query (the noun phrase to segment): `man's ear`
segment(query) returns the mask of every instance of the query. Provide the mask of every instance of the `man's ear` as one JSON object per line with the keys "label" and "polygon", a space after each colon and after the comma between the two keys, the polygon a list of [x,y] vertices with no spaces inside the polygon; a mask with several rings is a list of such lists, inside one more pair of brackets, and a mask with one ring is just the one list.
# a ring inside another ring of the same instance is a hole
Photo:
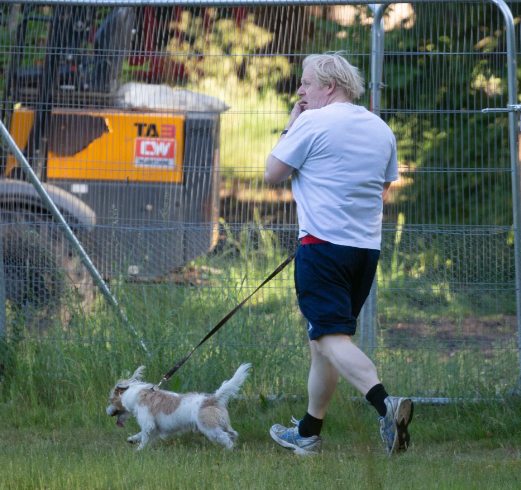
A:
{"label": "man's ear", "polygon": [[328,88],[327,93],[328,95],[332,94],[335,90],[337,86],[335,81],[332,81]]}

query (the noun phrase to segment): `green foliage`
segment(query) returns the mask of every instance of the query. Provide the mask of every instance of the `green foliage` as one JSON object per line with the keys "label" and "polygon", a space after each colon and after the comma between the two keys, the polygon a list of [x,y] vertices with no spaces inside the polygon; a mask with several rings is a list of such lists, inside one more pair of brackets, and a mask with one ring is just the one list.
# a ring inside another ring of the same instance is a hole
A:
{"label": "green foliage", "polygon": [[[402,191],[402,201],[409,201],[412,205],[407,212],[407,222],[459,225],[509,225],[512,221],[511,181],[500,169],[509,168],[508,119],[505,114],[481,114],[481,109],[506,107],[507,82],[505,32],[501,24],[493,31],[497,14],[487,5],[464,6],[454,4],[439,6],[417,4],[415,8],[416,21],[405,37],[402,31],[392,31],[385,34],[385,49],[390,52],[399,50],[403,53],[386,56],[383,78],[386,86],[382,94],[382,106],[387,120],[397,137],[400,163],[411,168],[411,183]],[[440,17],[440,29],[433,31],[429,23],[433,15]],[[476,39],[476,32],[482,33],[483,37]]]}
{"label": "green foliage", "polygon": [[246,68],[246,81],[260,90],[265,90],[270,87],[276,87],[278,83],[290,76],[291,72],[291,66],[287,58],[282,56],[268,57],[260,57],[252,57],[248,62]]}
{"label": "green foliage", "polygon": [[266,90],[272,89],[283,79],[288,77],[291,69],[288,59],[283,56],[268,57],[256,55],[266,49],[267,45],[273,40],[274,34],[254,23],[253,15],[248,16],[239,29],[235,20],[224,18],[214,18],[211,28],[204,28],[203,19],[185,10],[180,21],[172,23],[171,28],[178,29],[183,35],[172,37],[165,51],[171,53],[173,61],[184,63],[188,71],[189,81],[197,86],[202,78],[210,78],[221,84],[226,80],[237,78],[243,72],[244,78],[243,83],[251,88]]}
{"label": "green foliage", "polygon": [[[309,29],[303,29],[301,53],[322,53],[328,51],[347,50],[351,56],[364,55],[370,51],[371,29],[371,24],[362,20],[372,17],[371,11],[367,5],[358,6],[354,5],[350,8],[356,9],[356,14],[348,20],[345,16],[340,24],[340,19],[332,20],[328,15],[327,11],[328,7],[324,7],[319,15],[310,15],[309,20]],[[361,63],[354,63],[360,68]]]}
{"label": "green foliage", "polygon": [[199,85],[199,89],[220,97],[224,100],[228,100],[229,94],[234,93],[234,97],[231,109],[227,112],[221,115],[221,168],[226,178],[244,180],[253,186],[261,179],[264,172],[266,159],[270,152],[277,143],[281,131],[287,122],[287,107],[283,100],[277,95],[276,91],[271,89],[257,90],[256,86],[241,82],[237,77],[227,79],[226,83],[220,86],[216,80],[209,80]]}

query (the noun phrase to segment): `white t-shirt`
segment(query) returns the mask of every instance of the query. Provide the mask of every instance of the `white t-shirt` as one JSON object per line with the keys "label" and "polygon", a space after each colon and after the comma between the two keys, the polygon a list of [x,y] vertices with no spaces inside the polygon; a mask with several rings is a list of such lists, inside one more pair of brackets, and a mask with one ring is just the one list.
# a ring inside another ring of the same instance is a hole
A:
{"label": "white t-shirt", "polygon": [[295,169],[292,174],[292,189],[297,205],[300,238],[308,234],[335,244],[380,250],[382,213],[383,207],[382,194],[384,182],[391,182],[398,179],[398,168],[395,137],[386,123],[363,107],[348,103],[334,103],[320,109],[304,111],[297,119],[285,137],[272,151],[272,155]]}

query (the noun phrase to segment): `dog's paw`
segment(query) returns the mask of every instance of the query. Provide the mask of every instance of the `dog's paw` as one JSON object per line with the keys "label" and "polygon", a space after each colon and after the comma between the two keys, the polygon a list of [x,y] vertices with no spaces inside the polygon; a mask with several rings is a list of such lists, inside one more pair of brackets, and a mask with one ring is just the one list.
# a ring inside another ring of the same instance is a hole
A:
{"label": "dog's paw", "polygon": [[131,444],[135,444],[136,442],[136,440],[132,437],[128,437],[127,440],[127,442]]}

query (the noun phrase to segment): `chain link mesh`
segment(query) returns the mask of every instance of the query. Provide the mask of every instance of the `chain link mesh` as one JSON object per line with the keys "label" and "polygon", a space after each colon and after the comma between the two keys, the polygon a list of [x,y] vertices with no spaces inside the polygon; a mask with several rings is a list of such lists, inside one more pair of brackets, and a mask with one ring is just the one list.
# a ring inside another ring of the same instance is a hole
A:
{"label": "chain link mesh", "polygon": [[[2,120],[52,197],[62,196],[59,207],[128,317],[141,334],[160,371],[176,362],[226,313],[297,247],[296,208],[289,183],[272,188],[263,182],[264,162],[285,126],[296,96],[305,55],[332,50],[346,50],[350,61],[371,81],[371,32],[374,14],[367,5],[313,5],[226,7],[169,6],[139,7],[54,6],[37,4],[4,4],[1,10],[0,49]],[[382,254],[377,277],[376,347],[372,353],[386,386],[409,395],[471,397],[510,390],[519,378],[511,181],[507,113],[481,110],[507,107],[507,58],[504,21],[496,7],[489,2],[455,3],[390,4],[384,16],[383,70],[380,114],[397,135],[400,177],[384,207]],[[79,260],[5,146],[1,150],[0,205],[8,343],[20,358],[29,354],[27,344],[52,344],[59,351],[71,344],[91,350],[100,365],[119,354],[122,365],[143,355],[137,338],[115,319]],[[254,297],[183,369],[187,378],[227,376],[231,365],[251,361],[256,367],[256,386],[268,393],[303,393],[308,363],[306,333],[294,296],[290,267]],[[370,88],[358,103],[371,109]],[[516,20],[521,17],[519,3],[510,4]],[[87,227],[85,206],[96,215]]]}

